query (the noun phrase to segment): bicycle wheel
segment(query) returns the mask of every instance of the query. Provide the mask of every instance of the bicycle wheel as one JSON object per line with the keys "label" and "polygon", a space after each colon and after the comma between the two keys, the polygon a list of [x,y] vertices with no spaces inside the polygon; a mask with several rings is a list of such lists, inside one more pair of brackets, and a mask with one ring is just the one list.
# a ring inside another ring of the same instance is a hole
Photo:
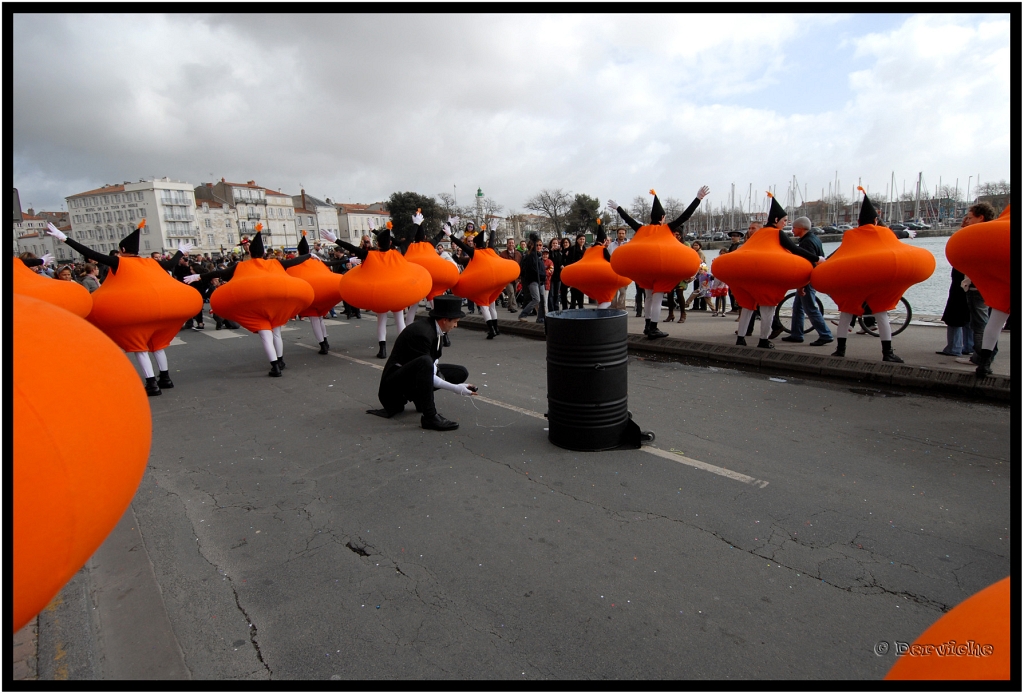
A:
{"label": "bicycle wheel", "polygon": [[[912,316],[912,309],[905,297],[901,297],[900,301],[892,310],[888,311],[889,321],[893,337],[903,332],[911,322]],[[879,337],[877,322],[870,316],[860,316],[858,320],[862,328],[869,334],[875,337]]]}
{"label": "bicycle wheel", "polygon": [[[777,306],[775,317],[777,322],[782,325],[782,330],[787,334],[791,334],[792,315],[795,302],[799,300],[798,292],[792,292],[785,297]],[[814,330],[808,319],[806,312],[803,315],[803,326],[801,331],[803,335]],[[820,314],[824,316],[824,307],[822,302],[816,294],[815,299]],[[785,322],[781,320],[782,315],[787,318]]]}

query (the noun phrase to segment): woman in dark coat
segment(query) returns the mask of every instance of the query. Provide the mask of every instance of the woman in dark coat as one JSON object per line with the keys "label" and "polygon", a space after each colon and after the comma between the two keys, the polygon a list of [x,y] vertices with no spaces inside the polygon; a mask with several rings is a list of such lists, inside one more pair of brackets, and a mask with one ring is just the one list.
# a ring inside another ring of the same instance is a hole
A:
{"label": "woman in dark coat", "polygon": [[941,319],[947,326],[947,344],[943,350],[936,352],[938,354],[956,357],[973,354],[974,338],[973,332],[970,327],[970,313],[966,293],[962,285],[965,275],[954,268],[951,272],[951,282],[945,307]]}

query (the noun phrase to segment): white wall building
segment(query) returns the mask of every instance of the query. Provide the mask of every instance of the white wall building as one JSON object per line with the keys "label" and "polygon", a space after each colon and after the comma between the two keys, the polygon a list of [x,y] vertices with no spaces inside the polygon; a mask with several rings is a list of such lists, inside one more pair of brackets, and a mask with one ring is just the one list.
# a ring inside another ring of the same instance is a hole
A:
{"label": "white wall building", "polygon": [[256,232],[256,224],[262,224],[262,239],[266,248],[296,248],[298,237],[291,195],[264,188],[251,180],[245,183],[231,183],[222,178],[219,182],[202,184],[194,189],[197,203],[207,200],[226,204],[233,209],[235,223],[234,236],[228,249],[234,247],[245,237],[251,238]]}
{"label": "white wall building", "polygon": [[[292,196],[282,192],[264,189],[267,203],[267,218],[264,224],[265,229],[269,230],[276,245],[281,245],[288,249],[297,249],[299,238],[293,205]],[[313,243],[311,238],[308,243]]]}
{"label": "white wall building", "polygon": [[384,227],[390,216],[389,212],[385,209],[383,203],[376,203],[369,205],[354,203],[335,204],[337,212],[339,228],[339,236],[346,241],[358,245],[359,238],[370,233],[369,223],[372,219],[377,230]]}
{"label": "white wall building", "polygon": [[306,231],[308,244],[319,239],[319,231],[323,229],[339,236],[339,225],[337,209],[330,199],[322,200],[308,194],[303,189],[300,194],[292,197],[293,210],[296,216],[296,228],[300,236],[302,231]]}
{"label": "white wall building", "polygon": [[29,252],[39,258],[46,253],[51,253],[57,261],[71,259],[70,249],[45,232],[48,220],[42,217],[25,213],[22,222],[15,222],[13,228],[16,244],[16,254]]}
{"label": "white wall building", "polygon": [[209,247],[214,255],[229,253],[238,245],[237,220],[235,209],[228,204],[220,201],[203,199],[197,201],[196,215],[200,238],[202,242],[203,252]]}
{"label": "white wall building", "polygon": [[213,251],[203,246],[195,216],[196,207],[192,184],[163,177],[118,185],[111,185],[70,196],[66,200],[71,222],[71,238],[100,252],[116,250],[118,242],[132,231],[143,218],[147,220],[140,237],[140,255],[147,255],[153,251],[174,252],[180,240],[190,242],[201,251]]}

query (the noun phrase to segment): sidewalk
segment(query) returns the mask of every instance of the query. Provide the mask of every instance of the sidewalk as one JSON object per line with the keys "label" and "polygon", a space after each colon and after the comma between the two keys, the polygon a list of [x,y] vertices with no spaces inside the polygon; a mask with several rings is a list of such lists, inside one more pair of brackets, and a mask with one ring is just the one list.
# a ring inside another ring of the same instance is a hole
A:
{"label": "sidewalk", "polygon": [[[774,350],[756,349],[760,321],[755,321],[753,335],[747,339],[748,347],[735,346],[738,313],[730,313],[723,317],[713,317],[710,311],[688,311],[686,323],[667,323],[667,308],[662,311],[663,321],[657,325],[670,337],[649,341],[643,334],[644,318],[636,318],[632,307],[627,307],[630,351],[640,353],[655,353],[703,363],[719,363],[761,370],[898,386],[957,395],[971,395],[988,399],[1010,400],[1012,333],[1003,330],[999,342],[999,351],[992,366],[993,375],[982,379],[976,378],[974,365],[958,363],[953,357],[935,354],[946,345],[945,325],[934,316],[916,316],[904,332],[893,338],[894,352],[904,360],[903,364],[882,362],[880,340],[870,335],[850,333],[845,358],[830,357],[836,346],[810,347],[817,334],[813,332],[801,343],[788,343],[776,338]],[[518,314],[498,308],[501,331],[544,339],[543,328],[532,315],[528,321],[517,321]],[[460,321],[460,327],[483,330],[485,326],[477,313]],[[838,315],[826,314],[826,320],[836,320]]]}

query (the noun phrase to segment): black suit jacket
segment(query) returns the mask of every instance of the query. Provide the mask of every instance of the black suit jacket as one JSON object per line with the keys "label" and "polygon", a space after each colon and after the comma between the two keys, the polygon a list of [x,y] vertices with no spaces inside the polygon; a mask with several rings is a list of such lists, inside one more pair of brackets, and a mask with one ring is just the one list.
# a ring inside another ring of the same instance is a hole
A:
{"label": "black suit jacket", "polygon": [[386,379],[402,365],[409,363],[414,359],[423,355],[429,355],[432,361],[439,359],[442,353],[440,334],[433,318],[416,320],[405,328],[399,335],[384,368],[382,380]]}

